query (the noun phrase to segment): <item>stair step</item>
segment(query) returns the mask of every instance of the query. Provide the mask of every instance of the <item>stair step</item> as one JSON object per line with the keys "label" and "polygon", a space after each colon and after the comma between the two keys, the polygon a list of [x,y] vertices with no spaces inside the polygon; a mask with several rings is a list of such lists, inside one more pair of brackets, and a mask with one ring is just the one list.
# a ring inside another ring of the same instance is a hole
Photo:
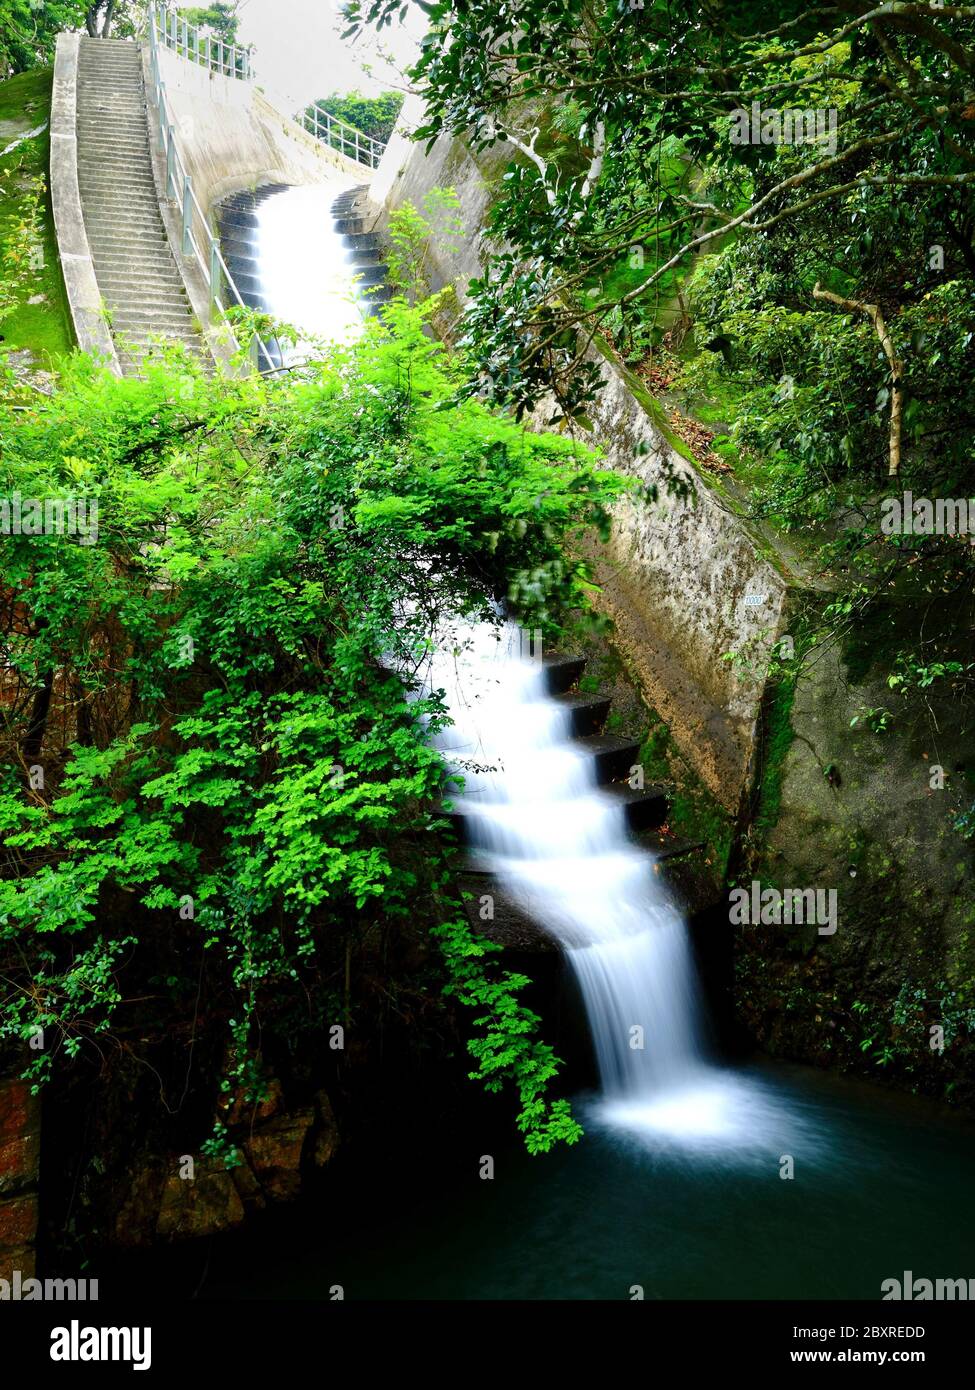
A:
{"label": "stair step", "polygon": [[261,294],[262,282],[259,276],[248,274],[235,268],[231,265],[227,265],[234,280],[241,293],[248,293]]}
{"label": "stair step", "polygon": [[202,338],[198,336],[182,335],[174,332],[161,330],[149,335],[138,337],[128,334],[121,334],[116,337],[116,349],[119,356],[130,362],[141,361],[154,352],[158,353],[161,347],[176,346],[198,357],[206,357],[206,350]]}
{"label": "stair step", "polygon": [[257,243],[255,235],[247,235],[239,234],[244,229],[236,228],[232,233],[221,233],[221,242],[225,259],[231,256],[240,256],[245,259],[254,259],[253,254]]}
{"label": "stair step", "polygon": [[629,831],[636,834],[659,827],[666,821],[669,808],[669,798],[665,789],[654,785],[636,790],[624,782],[611,784],[603,790],[615,802],[622,805]]}
{"label": "stair step", "polygon": [[93,132],[83,132],[79,133],[79,166],[92,163],[97,159],[103,162],[108,167],[128,166],[134,159],[145,163],[148,159],[148,137],[136,138],[134,134],[131,139],[113,141],[110,147]]}
{"label": "stair step", "polygon": [[554,654],[543,657],[542,662],[546,680],[546,688],[549,694],[556,695],[568,692],[577,682],[585,667],[585,658],[576,656]]}
{"label": "stair step", "polygon": [[78,86],[78,110],[82,113],[97,111],[116,113],[120,116],[133,117],[145,113],[146,103],[141,88],[122,88],[118,85],[106,84],[95,84],[81,80]]}
{"label": "stair step", "polygon": [[611,700],[604,697],[581,694],[560,694],[553,697],[556,704],[568,711],[570,715],[571,736],[576,737],[599,733],[602,729],[609,712]]}
{"label": "stair step", "polygon": [[218,221],[221,228],[231,228],[256,229],[258,225],[258,218],[256,210],[246,210],[228,207],[223,207],[218,213]]}
{"label": "stair step", "polygon": [[[508,890],[482,861],[468,851],[462,857],[456,884],[463,897],[468,920],[476,933],[509,949],[537,952],[548,952],[560,949],[558,941],[517,904]],[[680,840],[654,832],[640,839],[656,858],[655,870],[660,871],[668,861],[685,856],[703,847],[700,843]],[[484,897],[490,897],[492,916],[487,922],[481,918]]]}
{"label": "stair step", "polygon": [[148,238],[133,241],[111,240],[99,235],[89,235],[89,243],[95,263],[109,273],[113,271],[133,275],[143,268],[150,270],[157,266],[175,270],[175,262],[172,257],[168,242],[160,238],[153,240]]}
{"label": "stair step", "polygon": [[165,347],[174,343],[195,355],[203,357],[208,356],[202,335],[184,334],[169,332],[157,332],[157,333],[137,335],[133,334],[120,335],[121,339],[117,350],[129,360],[139,360],[158,348],[162,343]]}
{"label": "stair step", "polygon": [[[704,842],[681,838],[659,829],[651,829],[633,837],[633,845],[650,855],[660,864],[687,856],[705,848]],[[465,847],[457,851],[458,874],[463,877],[474,876],[483,884],[485,879],[496,879],[496,867],[488,856],[480,851]],[[481,892],[488,891],[485,887],[479,887]]]}
{"label": "stair step", "polygon": [[91,195],[93,210],[103,210],[110,213],[116,210],[129,209],[140,212],[151,211],[159,215],[159,201],[152,193],[126,189],[119,184],[111,190],[94,190],[82,180],[78,186]]}
{"label": "stair step", "polygon": [[141,270],[128,276],[123,274],[117,268],[114,273],[107,271],[97,282],[104,293],[115,292],[130,292],[140,291],[150,294],[160,291],[171,289],[182,292],[184,288],[183,281],[176,271],[169,275],[151,273]]}
{"label": "stair step", "polygon": [[95,148],[88,150],[83,148],[78,160],[79,176],[97,179],[101,176],[103,182],[116,184],[123,179],[128,183],[144,185],[147,189],[155,189],[152,163],[147,147],[143,146],[139,151],[134,150],[114,159],[110,152]]}
{"label": "stair step", "polygon": [[170,245],[165,235],[161,221],[156,230],[145,236],[135,233],[129,234],[123,223],[113,229],[103,228],[93,229],[89,236],[89,240],[98,242],[109,248],[116,246],[121,250],[127,247],[138,249],[151,246],[153,250]]}
{"label": "stair step", "polygon": [[123,221],[111,211],[98,207],[89,211],[85,221],[90,233],[96,231],[110,235],[122,230],[140,235],[150,232],[163,232],[164,225],[158,211],[153,213],[131,210]]}
{"label": "stair step", "polygon": [[121,328],[143,322],[151,324],[158,322],[168,322],[181,323],[189,318],[191,311],[188,298],[175,295],[165,298],[146,296],[135,297],[130,293],[119,296],[102,291],[103,296],[112,313],[113,323]]}
{"label": "stair step", "polygon": [[384,285],[388,274],[388,266],[380,264],[375,266],[355,267],[354,273],[361,288]]}
{"label": "stair step", "polygon": [[150,335],[154,333],[165,334],[174,329],[178,335],[184,331],[189,335],[195,335],[197,331],[192,324],[188,306],[184,311],[176,307],[170,309],[155,311],[147,310],[143,312],[126,310],[115,311],[112,316],[112,329],[121,334],[127,335],[131,332],[140,332]]}
{"label": "stair step", "polygon": [[100,169],[97,174],[92,170],[79,169],[79,187],[93,196],[110,198],[112,194],[133,195],[142,199],[151,198],[158,201],[154,182],[150,174],[136,173],[130,169],[116,177]]}
{"label": "stair step", "polygon": [[96,185],[82,177],[79,180],[79,189],[88,202],[85,207],[86,212],[89,204],[93,211],[102,208],[110,212],[123,208],[141,211],[150,208],[158,212],[159,202],[153,188],[128,185],[122,177],[111,183],[104,182]]}
{"label": "stair step", "polygon": [[[631,788],[625,783],[613,783],[603,789],[610,802],[623,810],[627,829],[632,834],[638,834],[658,827],[665,822],[669,805],[668,796],[663,788],[653,786],[638,790]],[[470,822],[479,815],[479,811],[463,805],[455,809],[442,809],[441,813],[448,822],[452,831],[462,843],[467,841],[471,830]]]}
{"label": "stair step", "polygon": [[98,225],[101,229],[114,230],[123,226],[127,228],[162,228],[163,224],[158,205],[154,205],[148,201],[135,203],[130,200],[125,213],[100,200],[94,200],[86,211],[86,224],[93,226]]}
{"label": "stair step", "polygon": [[82,110],[78,112],[77,125],[79,131],[85,134],[95,134],[107,136],[124,135],[134,140],[139,136],[149,134],[145,111],[133,111],[131,116],[113,118],[111,126],[107,126],[98,116]]}
{"label": "stair step", "polygon": [[[559,950],[558,942],[540,927],[519,907],[513,902],[506,891],[492,875],[481,876],[476,871],[459,875],[457,885],[465,899],[464,905],[471,925],[475,932],[510,949],[521,949],[536,952],[555,952]],[[481,919],[481,897],[490,895],[492,916],[488,922]]]}
{"label": "stair step", "polygon": [[598,734],[581,737],[576,740],[577,745],[591,753],[595,761],[597,785],[602,785],[627,778],[631,769],[639,763],[640,742],[625,736]]}

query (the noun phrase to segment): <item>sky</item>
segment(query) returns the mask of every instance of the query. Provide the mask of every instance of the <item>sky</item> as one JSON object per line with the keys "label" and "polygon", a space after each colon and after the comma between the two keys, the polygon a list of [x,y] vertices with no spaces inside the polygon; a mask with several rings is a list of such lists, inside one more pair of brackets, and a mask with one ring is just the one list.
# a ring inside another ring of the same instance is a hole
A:
{"label": "sky", "polygon": [[240,40],[255,45],[254,61],[258,85],[290,107],[299,108],[334,91],[342,93],[357,89],[369,95],[406,85],[401,69],[413,59],[425,19],[419,7],[411,7],[409,22],[404,27],[395,22],[384,30],[381,41],[374,32],[362,41],[341,40],[340,34],[346,25],[340,14],[338,0],[239,0]]}

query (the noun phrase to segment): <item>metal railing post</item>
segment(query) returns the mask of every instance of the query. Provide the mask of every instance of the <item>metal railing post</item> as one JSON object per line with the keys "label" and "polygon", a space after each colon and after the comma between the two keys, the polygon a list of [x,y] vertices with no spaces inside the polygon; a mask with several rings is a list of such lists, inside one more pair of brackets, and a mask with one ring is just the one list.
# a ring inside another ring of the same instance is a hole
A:
{"label": "metal railing post", "polygon": [[211,238],[210,255],[209,312],[212,320],[215,308],[219,305],[219,297],[221,274],[218,244],[215,239]]}
{"label": "metal railing post", "polygon": [[173,124],[169,124],[167,128],[168,141],[167,148],[167,196],[173,198],[176,192],[175,175],[176,152],[175,141],[175,128]]}
{"label": "metal railing post", "polygon": [[187,257],[192,251],[192,182],[190,174],[185,174],[183,188],[182,219],[182,253]]}
{"label": "metal railing post", "polygon": [[218,71],[223,75],[223,68],[224,58],[223,54],[224,46],[222,38],[218,40]]}
{"label": "metal railing post", "polygon": [[165,82],[160,82],[157,89],[159,132],[161,146],[165,151],[166,141],[165,97]]}

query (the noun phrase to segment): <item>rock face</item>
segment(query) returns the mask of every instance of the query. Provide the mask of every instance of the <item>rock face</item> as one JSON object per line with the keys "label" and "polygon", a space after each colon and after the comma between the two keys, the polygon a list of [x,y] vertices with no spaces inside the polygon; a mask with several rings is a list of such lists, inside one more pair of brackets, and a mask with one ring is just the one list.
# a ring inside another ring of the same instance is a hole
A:
{"label": "rock face", "polygon": [[10,1280],[13,1270],[19,1270],[24,1278],[35,1273],[35,1244],[38,1221],[38,1192],[40,1141],[40,1103],[31,1093],[27,1084],[18,1080],[0,1080],[0,1278]]}
{"label": "rock face", "polygon": [[171,1154],[145,1162],[136,1172],[118,1208],[113,1241],[120,1246],[145,1247],[157,1241],[174,1242],[219,1233],[241,1225],[248,1214],[298,1198],[305,1176],[328,1163],[338,1148],[339,1134],[328,1096],[321,1091],[311,1105],[295,1110],[284,1110],[280,1085],[273,1081],[264,1100],[251,1106],[235,1100],[224,1114],[229,1136],[236,1150],[237,1164],[229,1167],[222,1159],[190,1154]]}
{"label": "rock face", "polygon": [[[796,687],[775,780],[778,791],[765,851],[750,875],[768,884],[818,888],[836,893],[836,931],[822,936],[816,928],[744,925],[735,931],[738,1012],[753,1038],[772,1053],[825,1066],[855,1069],[882,1080],[968,1104],[975,1103],[975,1015],[970,1007],[975,978],[975,872],[971,843],[958,828],[959,818],[973,802],[968,770],[972,740],[947,698],[894,702],[886,679],[887,641],[871,648],[864,636],[865,651],[826,649]],[[897,718],[892,731],[876,733],[864,724],[864,710],[894,708]]]}

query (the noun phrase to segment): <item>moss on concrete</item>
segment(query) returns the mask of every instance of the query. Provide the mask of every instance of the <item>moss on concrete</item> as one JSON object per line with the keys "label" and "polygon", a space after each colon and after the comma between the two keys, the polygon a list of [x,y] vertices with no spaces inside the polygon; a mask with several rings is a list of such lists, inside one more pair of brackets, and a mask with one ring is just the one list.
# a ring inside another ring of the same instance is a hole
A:
{"label": "moss on concrete", "polygon": [[757,787],[757,803],[752,825],[753,833],[760,842],[766,841],[778,822],[781,808],[784,767],[786,756],[795,736],[791,721],[796,682],[794,676],[788,675],[778,679],[767,692],[760,735],[761,770]]}
{"label": "moss on concrete", "polygon": [[[47,188],[49,153],[49,134],[46,124],[43,132],[29,140],[20,138],[49,119],[53,70],[45,69],[25,73],[0,83],[0,149],[14,145],[0,160],[0,237],[4,236],[12,221],[19,216],[21,202],[34,179],[41,178]],[[6,348],[28,352],[34,365],[49,371],[57,358],[71,350],[74,341],[60,267],[49,196],[44,198],[42,210],[41,243],[42,259],[14,310],[4,318],[0,330]]]}

